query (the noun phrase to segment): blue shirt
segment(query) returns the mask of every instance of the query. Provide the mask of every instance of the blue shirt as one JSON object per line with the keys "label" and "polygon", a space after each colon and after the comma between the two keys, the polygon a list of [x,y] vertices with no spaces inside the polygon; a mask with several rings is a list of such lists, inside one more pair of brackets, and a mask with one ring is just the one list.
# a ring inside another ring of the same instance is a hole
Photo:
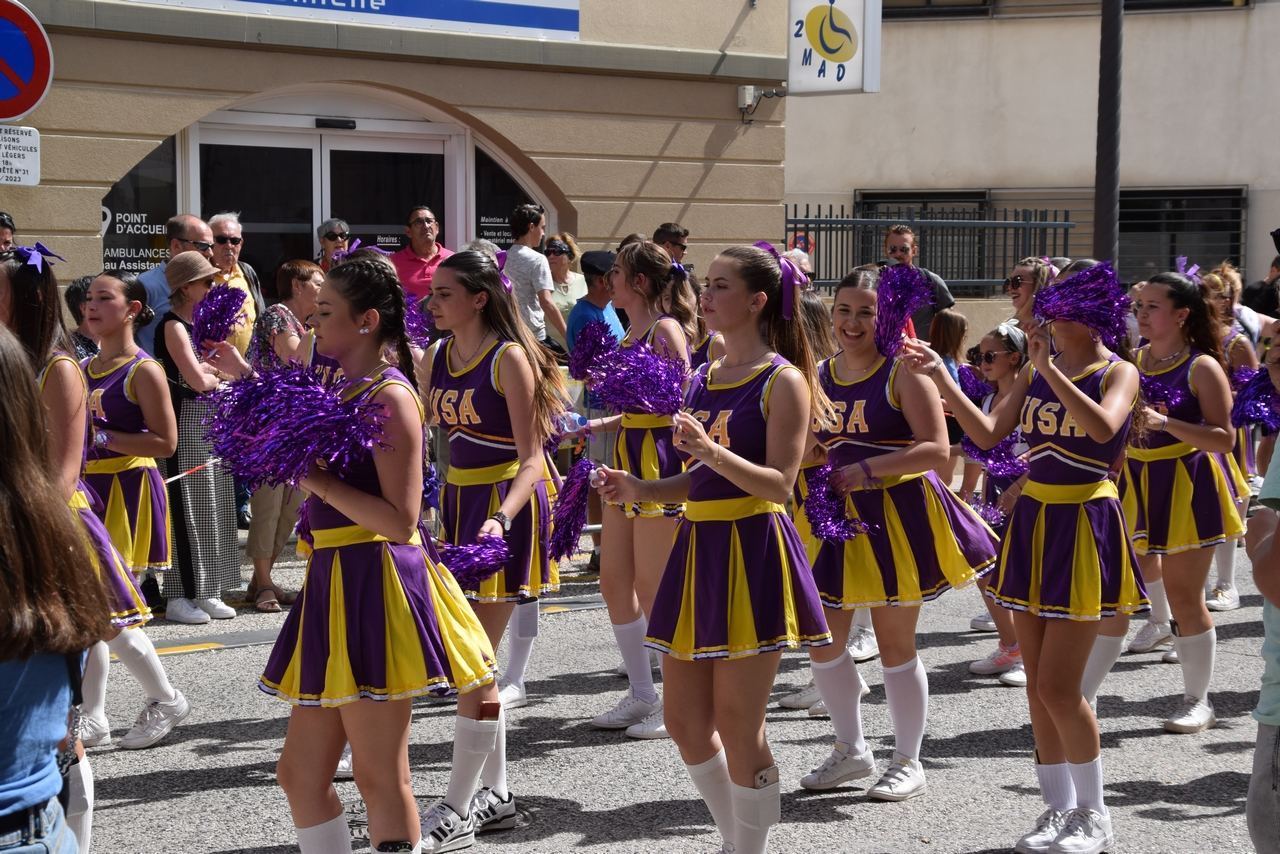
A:
{"label": "blue shirt", "polygon": [[1260,723],[1272,726],[1280,726],[1280,613],[1274,605],[1264,599],[1263,614],[1264,639],[1261,649],[1264,666],[1257,706],[1253,712],[1253,717]]}
{"label": "blue shirt", "polygon": [[142,273],[137,276],[146,289],[148,305],[154,312],[154,319],[146,326],[135,331],[135,342],[146,353],[155,353],[154,340],[159,320],[170,308],[170,291],[165,272],[167,261]]}
{"label": "blue shirt", "polygon": [[56,746],[67,734],[71,695],[69,676],[65,657],[53,654],[38,654],[29,659],[0,662],[0,746],[0,815],[42,804],[59,793],[62,785],[56,761]]}
{"label": "blue shirt", "polygon": [[572,352],[577,336],[586,324],[593,321],[603,321],[608,325],[611,332],[619,342],[625,337],[625,331],[611,302],[603,308],[597,306],[584,297],[579,299],[572,309],[566,322],[566,341],[568,349]]}

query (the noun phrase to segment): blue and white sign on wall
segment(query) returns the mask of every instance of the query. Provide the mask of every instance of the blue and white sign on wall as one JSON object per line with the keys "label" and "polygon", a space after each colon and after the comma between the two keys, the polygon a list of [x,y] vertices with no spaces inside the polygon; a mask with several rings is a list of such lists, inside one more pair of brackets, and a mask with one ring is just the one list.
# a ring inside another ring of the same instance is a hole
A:
{"label": "blue and white sign on wall", "polygon": [[579,39],[579,0],[128,0],[142,4],[241,12],[251,14],[317,20],[338,23],[354,23],[514,37],[575,40]]}
{"label": "blue and white sign on wall", "polygon": [[880,88],[881,0],[790,0],[787,94],[826,94],[848,92],[878,92]]}

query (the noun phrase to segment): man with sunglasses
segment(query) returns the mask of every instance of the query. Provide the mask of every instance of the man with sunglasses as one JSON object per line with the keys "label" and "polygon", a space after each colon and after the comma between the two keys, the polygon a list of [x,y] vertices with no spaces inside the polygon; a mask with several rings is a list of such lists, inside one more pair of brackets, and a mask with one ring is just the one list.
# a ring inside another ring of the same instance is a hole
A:
{"label": "man with sunglasses", "polygon": [[209,219],[209,227],[213,236],[214,246],[211,260],[222,273],[215,284],[227,284],[244,292],[247,296],[240,322],[233,329],[227,340],[243,355],[247,352],[256,318],[266,309],[257,273],[248,263],[239,260],[243,244],[242,228],[238,212],[222,212]]}
{"label": "man with sunglasses", "polygon": [[[212,232],[204,221],[192,214],[179,214],[166,221],[166,232],[169,259],[185,251],[198,251],[207,259],[211,259],[214,244]],[[140,274],[139,279],[146,289],[149,307],[153,310],[155,319],[135,333],[136,344],[147,354],[154,354],[154,339],[157,322],[170,308],[170,291],[165,272],[168,260]]]}
{"label": "man with sunglasses", "polygon": [[[926,305],[914,313],[911,318],[917,337],[924,341],[929,341],[929,331],[935,312],[955,305],[955,301],[944,280],[933,272],[923,268],[916,268],[932,281],[935,294],[935,301],[933,306]],[[914,267],[919,248],[916,242],[916,236],[909,226],[902,224],[896,224],[889,227],[885,239],[885,256],[892,262]]]}
{"label": "man with sunglasses", "polygon": [[429,293],[434,271],[443,260],[454,253],[440,245],[436,239],[439,232],[439,222],[432,210],[424,205],[417,205],[409,212],[404,232],[409,242],[390,257],[405,290],[419,299],[426,297]]}

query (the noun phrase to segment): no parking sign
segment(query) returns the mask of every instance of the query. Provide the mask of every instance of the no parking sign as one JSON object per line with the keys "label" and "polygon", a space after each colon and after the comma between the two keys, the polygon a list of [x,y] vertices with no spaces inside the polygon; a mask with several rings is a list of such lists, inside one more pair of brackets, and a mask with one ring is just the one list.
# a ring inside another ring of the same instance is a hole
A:
{"label": "no parking sign", "polygon": [[36,18],[23,6],[14,0],[0,0],[0,122],[14,121],[31,112],[42,102],[50,87],[53,70],[52,49],[47,35]]}

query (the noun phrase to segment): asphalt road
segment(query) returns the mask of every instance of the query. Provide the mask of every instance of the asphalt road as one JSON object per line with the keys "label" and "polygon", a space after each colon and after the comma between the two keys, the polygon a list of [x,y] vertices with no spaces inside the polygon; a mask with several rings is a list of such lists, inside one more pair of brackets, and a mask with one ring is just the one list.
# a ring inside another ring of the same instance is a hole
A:
{"label": "asphalt road", "polygon": [[[866,800],[864,780],[821,795],[799,790],[798,778],[826,758],[833,740],[829,722],[774,706],[768,715],[768,733],[783,781],[783,821],[772,833],[771,852],[1006,852],[1042,811],[1031,760],[1032,740],[1023,691],[968,673],[967,664],[989,652],[995,637],[968,631],[968,620],[981,609],[975,590],[952,591],[922,610],[919,643],[932,691],[929,724],[922,752],[929,790],[924,796],[897,805]],[[194,712],[161,745],[132,753],[110,746],[89,750],[97,781],[95,852],[296,852],[287,803],[273,776],[290,709],[254,687],[271,646],[261,643],[284,619],[241,608],[236,619],[191,628],[158,619],[147,629],[158,645],[257,640],[255,645],[163,655],[172,682],[189,697]],[[626,682],[612,674],[618,658],[605,610],[591,609],[545,613],[527,682],[531,702],[508,717],[509,780],[524,817],[520,828],[480,837],[476,852],[718,852],[718,836],[670,741],[637,741],[589,727],[589,718],[614,704]],[[1160,652],[1124,656],[1099,694],[1106,792],[1120,852],[1251,852],[1243,814],[1256,728],[1251,717],[1260,677],[1261,604],[1241,549],[1238,573],[1244,607],[1218,617],[1218,665],[1212,693],[1220,725],[1200,735],[1168,735],[1160,726],[1181,695],[1180,669],[1160,662]],[[451,702],[425,699],[416,703],[410,749],[414,788],[425,807],[444,794],[450,766],[454,708]],[[873,693],[864,701],[864,727],[883,771],[894,745],[878,660],[859,666]],[[140,688],[122,667],[113,665],[106,709],[117,739],[129,728],[142,703]],[[784,655],[774,699],[802,685],[809,676],[803,652]],[[363,811],[354,783],[337,784],[357,829]],[[301,563],[290,553],[276,580],[295,588],[301,583]],[[581,597],[597,592],[593,578],[567,582],[562,596]]]}

